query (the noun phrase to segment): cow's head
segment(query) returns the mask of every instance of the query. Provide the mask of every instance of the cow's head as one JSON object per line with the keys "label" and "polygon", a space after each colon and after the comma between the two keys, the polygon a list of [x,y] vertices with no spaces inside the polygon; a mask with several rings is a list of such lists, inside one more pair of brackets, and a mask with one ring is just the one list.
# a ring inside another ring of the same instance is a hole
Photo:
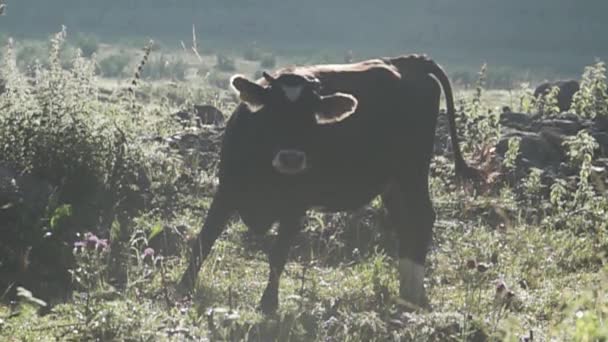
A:
{"label": "cow's head", "polygon": [[233,76],[230,81],[233,90],[238,94],[241,100],[249,106],[253,115],[257,116],[273,129],[272,136],[274,148],[271,164],[279,173],[291,175],[300,174],[308,169],[311,165],[308,151],[314,144],[316,131],[323,126],[335,124],[347,118],[357,110],[358,100],[352,95],[338,92],[326,95],[320,95],[321,83],[317,78],[291,73],[284,73],[275,78],[264,71],[264,79],[255,83],[240,75]]}

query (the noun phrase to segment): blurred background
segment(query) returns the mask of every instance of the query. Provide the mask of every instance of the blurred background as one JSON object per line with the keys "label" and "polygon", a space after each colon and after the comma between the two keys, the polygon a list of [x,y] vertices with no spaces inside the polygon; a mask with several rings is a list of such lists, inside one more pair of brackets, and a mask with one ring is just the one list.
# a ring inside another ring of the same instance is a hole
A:
{"label": "blurred background", "polygon": [[253,41],[283,54],[324,54],[330,56],[353,50],[355,58],[415,52],[428,53],[439,62],[454,68],[478,67],[482,63],[525,71],[579,75],[584,65],[606,56],[608,49],[607,25],[604,17],[608,10],[608,2],[601,0],[578,1],[574,0],[459,0],[386,0],[382,1],[338,0],[326,1],[310,0],[306,2],[290,0],[104,0],[20,0],[10,2],[8,14],[0,20],[0,33],[17,37],[40,37],[59,30],[63,23],[70,31],[92,33],[111,43],[145,36],[179,48],[179,40],[190,40],[193,23],[196,27],[201,50],[210,49],[238,49]]}

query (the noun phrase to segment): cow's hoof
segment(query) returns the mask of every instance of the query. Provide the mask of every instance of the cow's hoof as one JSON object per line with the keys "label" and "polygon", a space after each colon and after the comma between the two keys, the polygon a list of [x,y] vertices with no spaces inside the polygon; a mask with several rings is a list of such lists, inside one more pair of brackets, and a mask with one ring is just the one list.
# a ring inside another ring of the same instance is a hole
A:
{"label": "cow's hoof", "polygon": [[426,310],[430,310],[430,305],[424,285],[424,266],[406,258],[402,258],[399,263],[400,281],[400,297],[398,303],[407,308],[411,308],[411,311],[417,311],[421,309]]}
{"label": "cow's hoof", "polygon": [[421,311],[430,311],[431,308],[430,303],[425,293],[413,293],[410,291],[401,291],[400,296],[397,300],[397,303],[402,307],[404,311],[408,312]]}

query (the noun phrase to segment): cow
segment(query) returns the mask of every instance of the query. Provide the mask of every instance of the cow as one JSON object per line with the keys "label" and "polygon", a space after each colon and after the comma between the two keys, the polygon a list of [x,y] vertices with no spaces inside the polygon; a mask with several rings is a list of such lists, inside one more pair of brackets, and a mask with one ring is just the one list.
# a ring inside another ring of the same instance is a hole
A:
{"label": "cow", "polygon": [[252,81],[241,75],[235,75],[230,79],[231,88],[238,94],[240,102],[228,120],[222,142],[218,174],[219,184],[210,205],[205,222],[192,248],[188,265],[177,285],[178,295],[191,291],[201,266],[229,220],[236,214],[252,232],[263,234],[278,222],[277,237],[269,252],[269,278],[258,307],[265,315],[277,311],[279,282],[294,238],[303,228],[303,219],[308,210],[331,212],[350,211],[362,207],[380,194],[398,238],[400,293],[403,303],[412,303],[414,308],[430,308],[423,283],[426,258],[436,215],[430,199],[428,179],[442,87],[446,98],[448,119],[456,174],[459,181],[476,179],[480,176],[479,170],[467,164],[461,154],[455,124],[455,112],[451,83],[442,68],[426,55],[404,55],[397,57],[386,57],[345,64],[286,67]]}
{"label": "cow", "polygon": [[580,85],[578,81],[574,80],[560,80],[555,82],[544,82],[537,86],[534,92],[534,97],[538,99],[542,96],[546,95],[550,92],[553,87],[558,87],[559,91],[557,95],[557,105],[561,112],[565,112],[569,110],[572,104],[574,94],[580,90]]}

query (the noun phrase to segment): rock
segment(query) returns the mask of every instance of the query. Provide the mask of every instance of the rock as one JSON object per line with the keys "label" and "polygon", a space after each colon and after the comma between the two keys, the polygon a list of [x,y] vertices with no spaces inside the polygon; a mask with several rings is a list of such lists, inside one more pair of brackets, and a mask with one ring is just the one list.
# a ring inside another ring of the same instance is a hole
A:
{"label": "rock", "polygon": [[534,117],[532,115],[524,113],[508,112],[503,112],[500,116],[500,122],[501,126],[504,126],[517,129],[526,131],[532,129]]}
{"label": "rock", "polygon": [[526,170],[532,167],[543,169],[550,167],[551,168],[557,169],[564,157],[563,152],[552,142],[547,141],[547,138],[539,133],[518,131],[514,131],[502,136],[496,147],[497,154],[504,156],[508,148],[508,142],[510,138],[517,137],[521,138],[520,143],[519,155],[517,161],[518,169],[521,168]]}
{"label": "rock", "polygon": [[194,120],[196,122],[196,126],[200,128],[205,125],[211,125],[223,127],[225,124],[225,118],[222,112],[214,106],[210,105],[194,105],[194,113],[186,111],[181,111],[174,114],[177,119],[183,123],[189,122],[190,120]]}
{"label": "rock", "polygon": [[596,140],[599,145],[598,152],[597,150],[598,156],[604,157],[608,157],[608,132],[604,132],[592,131],[591,136]]}
{"label": "rock", "polygon": [[593,126],[596,130],[608,132],[608,116],[596,116],[593,121]]}
{"label": "rock", "polygon": [[604,191],[606,193],[608,193],[608,158],[598,158],[592,162],[593,164],[591,172],[591,177],[597,188]]}
{"label": "rock", "polygon": [[563,143],[568,135],[564,134],[559,128],[548,126],[544,126],[546,127],[541,127],[538,133],[543,140],[548,143],[554,146],[554,148],[562,153],[562,155],[565,155],[564,146],[563,148]]}
{"label": "rock", "polygon": [[545,95],[549,93],[552,88],[556,86],[560,89],[557,95],[557,100],[560,111],[564,112],[569,110],[572,103],[573,95],[580,89],[580,85],[578,81],[574,80],[560,80],[555,82],[546,82],[541,84],[536,88],[534,93],[534,97],[538,98]]}
{"label": "rock", "polygon": [[564,135],[576,135],[582,127],[581,123],[577,120],[553,119],[544,119],[539,124],[541,128],[549,128],[547,127],[553,128],[560,133]]}

